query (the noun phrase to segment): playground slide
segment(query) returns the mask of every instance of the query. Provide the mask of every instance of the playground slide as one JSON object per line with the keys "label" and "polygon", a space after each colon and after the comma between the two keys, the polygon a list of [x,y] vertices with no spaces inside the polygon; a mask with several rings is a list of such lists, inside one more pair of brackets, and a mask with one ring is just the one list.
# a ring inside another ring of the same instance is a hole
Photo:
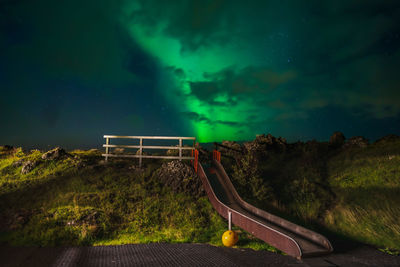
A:
{"label": "playground slide", "polygon": [[253,206],[241,199],[230,180],[223,167],[218,161],[213,160],[212,165],[204,167],[198,162],[198,172],[211,203],[220,215],[228,220],[230,212],[232,223],[251,233],[256,237],[279,249],[291,256],[299,258],[331,253],[333,249],[328,239],[317,233],[262,210]]}

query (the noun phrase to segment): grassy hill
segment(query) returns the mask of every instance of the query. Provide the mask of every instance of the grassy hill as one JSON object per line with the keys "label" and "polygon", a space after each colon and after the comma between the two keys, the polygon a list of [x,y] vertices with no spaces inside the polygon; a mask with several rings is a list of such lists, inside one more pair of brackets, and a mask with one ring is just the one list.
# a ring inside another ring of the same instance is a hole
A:
{"label": "grassy hill", "polygon": [[[333,146],[328,142],[320,142],[312,141],[305,143],[300,142],[293,144],[272,143],[264,142],[262,136],[251,143],[255,149],[249,151],[236,160],[226,158],[222,160],[240,194],[248,201],[261,208],[272,211],[309,227],[327,231],[353,240],[372,245],[388,252],[393,251],[398,254],[400,247],[400,177],[400,137],[385,138],[372,144],[353,144],[349,142],[339,146]],[[235,156],[234,151],[230,156]]]}
{"label": "grassy hill", "polygon": [[[133,167],[133,162],[113,159],[106,164],[98,150],[81,151],[76,150],[55,159],[42,159],[43,152],[36,150],[25,152],[20,148],[0,147],[0,242],[15,245],[55,246],[60,245],[92,245],[161,242],[197,242],[221,245],[221,236],[227,227],[227,222],[216,213],[205,195],[196,196],[187,190],[175,191],[160,180],[159,172],[164,160],[144,160],[145,166],[142,170]],[[247,145],[230,143],[237,151],[222,150],[222,162],[241,196],[254,205],[325,234],[338,236],[375,246],[388,253],[399,254],[400,244],[400,138],[387,138],[368,145],[352,145],[349,141],[341,145],[313,141],[290,144],[263,136],[259,136]],[[239,246],[260,249],[277,250],[241,231]],[[185,180],[199,179],[194,175]]]}
{"label": "grassy hill", "polygon": [[[144,160],[145,166],[142,170],[133,167],[133,162],[113,159],[106,164],[98,150],[81,151],[76,150],[56,158],[42,159],[43,152],[38,150],[24,151],[20,148],[15,149],[3,146],[0,150],[0,243],[18,246],[99,245],[158,242],[183,242],[206,243],[220,246],[222,233],[227,230],[227,222],[219,216],[213,208],[205,195],[196,197],[188,192],[174,192],[160,181],[156,171],[162,166],[163,160]],[[238,246],[260,249],[276,250],[242,231]]]}

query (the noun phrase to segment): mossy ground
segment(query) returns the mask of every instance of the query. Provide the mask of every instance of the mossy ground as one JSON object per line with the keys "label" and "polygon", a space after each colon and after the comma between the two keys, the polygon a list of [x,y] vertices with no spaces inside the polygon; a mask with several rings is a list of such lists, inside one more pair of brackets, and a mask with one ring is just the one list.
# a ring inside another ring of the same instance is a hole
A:
{"label": "mossy ground", "polygon": [[[177,243],[182,242],[207,243],[222,247],[221,237],[223,232],[227,230],[227,222],[217,214],[206,197],[197,198],[185,193],[175,194],[167,187],[160,183],[155,174],[155,170],[161,166],[162,160],[146,160],[146,166],[141,170],[130,168],[132,161],[111,160],[106,164],[98,164],[102,161],[101,153],[96,150],[83,151],[77,150],[69,152],[71,156],[55,160],[41,160],[43,152],[36,150],[27,153],[20,149],[9,150],[0,146],[0,243],[18,246],[110,245],[157,242]],[[246,247],[257,249],[276,250],[245,232],[241,232],[238,247]],[[28,160],[37,161],[38,165],[29,173],[21,174],[22,166],[15,163],[21,160],[25,162]]]}
{"label": "mossy ground", "polygon": [[[176,194],[159,182],[154,171],[161,166],[162,161],[147,160],[142,172],[128,168],[132,162],[112,160],[106,165],[97,164],[102,160],[101,153],[96,150],[84,151],[76,150],[69,153],[73,156],[57,160],[42,160],[40,151],[23,152],[21,148],[10,151],[0,146],[0,242],[15,245],[57,246],[62,245],[110,245],[134,243],[165,242],[182,242],[207,243],[220,246],[222,233],[227,229],[227,222],[216,213],[206,197],[197,198],[185,193]],[[250,155],[242,158],[239,167],[235,162],[223,157],[222,162],[243,198],[253,204],[313,229],[319,227],[337,235],[375,246],[388,253],[398,254],[400,247],[400,193],[400,141],[374,143],[365,148],[331,149],[327,143],[313,143],[303,144],[283,152],[266,152],[264,160]],[[238,247],[248,247],[258,249],[277,250],[237,228],[241,232]],[[33,170],[26,174],[21,174],[22,166],[14,164],[20,160],[40,162]]]}
{"label": "mossy ground", "polygon": [[[278,152],[269,151],[261,157],[254,157],[250,155],[243,157],[239,166],[232,160],[224,159],[222,163],[228,169],[233,181],[239,192],[248,201],[261,208],[271,210],[296,222],[305,225],[310,228],[320,227],[339,236],[375,246],[384,251],[399,254],[400,246],[400,179],[400,141],[394,141],[374,143],[364,148],[356,147],[333,149],[326,143],[311,142],[297,145],[294,149]],[[257,184],[256,188],[250,184]]]}

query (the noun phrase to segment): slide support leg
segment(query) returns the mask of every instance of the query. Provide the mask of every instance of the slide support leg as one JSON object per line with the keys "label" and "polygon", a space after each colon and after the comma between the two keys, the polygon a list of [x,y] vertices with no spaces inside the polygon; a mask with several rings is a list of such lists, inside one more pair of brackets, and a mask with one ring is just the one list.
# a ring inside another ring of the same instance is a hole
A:
{"label": "slide support leg", "polygon": [[229,230],[232,230],[232,215],[231,211],[228,211],[228,226]]}

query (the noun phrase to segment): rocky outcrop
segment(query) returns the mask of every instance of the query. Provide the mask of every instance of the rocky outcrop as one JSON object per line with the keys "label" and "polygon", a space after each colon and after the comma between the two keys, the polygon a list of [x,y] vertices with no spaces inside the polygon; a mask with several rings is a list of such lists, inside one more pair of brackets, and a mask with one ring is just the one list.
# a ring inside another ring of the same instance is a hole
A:
{"label": "rocky outcrop", "polygon": [[222,154],[227,155],[234,156],[239,156],[243,154],[244,153],[243,148],[240,144],[234,141],[230,141],[224,140],[221,144],[215,143],[213,143],[217,146],[217,150],[221,152]]}
{"label": "rocky outcrop", "polygon": [[14,213],[9,219],[7,223],[7,228],[10,230],[15,230],[23,226],[28,222],[31,217],[33,213],[33,211],[25,209],[23,209],[15,212]]}
{"label": "rocky outcrop", "polygon": [[172,189],[176,193],[182,192],[187,193],[196,197],[204,195],[205,193],[200,179],[194,171],[192,167],[178,160],[174,160],[169,162],[163,163],[161,167],[155,172],[155,174],[161,182]]}
{"label": "rocky outcrop", "polygon": [[[142,150],[142,154],[141,155],[149,155],[150,154]],[[140,154],[140,150],[138,149],[135,154],[138,155],[140,155]]]}
{"label": "rocky outcrop", "polygon": [[57,147],[47,152],[42,155],[42,159],[47,160],[57,160],[65,157],[72,156],[69,154],[63,149],[59,147]]}
{"label": "rocky outcrop", "polygon": [[[166,155],[169,156],[178,156],[179,154],[179,150],[177,149],[170,149],[166,151]],[[175,146],[178,147],[178,146],[179,145]]]}
{"label": "rocky outcrop", "polygon": [[22,166],[24,162],[23,161],[22,159],[19,160],[12,163],[12,167],[18,167]]}
{"label": "rocky outcrop", "polygon": [[115,148],[113,152],[111,153],[116,154],[124,154],[125,150],[124,148]]}
{"label": "rocky outcrop", "polygon": [[32,171],[39,163],[38,161],[33,161],[29,160],[25,162],[22,165],[21,173],[24,174],[26,174]]}
{"label": "rocky outcrop", "polygon": [[1,147],[1,150],[4,151],[9,151],[14,150],[14,147],[10,145],[5,145]]}
{"label": "rocky outcrop", "polygon": [[255,140],[251,142],[248,142],[244,143],[244,146],[247,151],[248,152],[252,153],[257,152],[261,152],[276,151],[274,152],[285,151],[287,148],[287,143],[286,139],[281,137],[277,138],[269,134],[267,135],[263,134],[261,135],[257,135]]}
{"label": "rocky outcrop", "polygon": [[336,148],[340,147],[345,143],[345,139],[346,139],[343,133],[338,131],[336,132],[334,132],[330,138],[329,143],[330,146],[334,148]]}
{"label": "rocky outcrop", "polygon": [[242,148],[241,145],[234,141],[222,141],[222,146],[224,147],[221,147],[221,152],[227,151],[226,152],[232,151],[241,152],[242,152]]}
{"label": "rocky outcrop", "polygon": [[0,146],[0,158],[3,155],[9,155],[15,153],[17,149],[12,146],[8,145],[3,145],[5,146]]}
{"label": "rocky outcrop", "polygon": [[400,136],[394,134],[390,134],[388,135],[387,135],[375,141],[375,144],[382,144],[394,142],[400,141]]}
{"label": "rocky outcrop", "polygon": [[[179,156],[179,149],[169,149],[166,151],[166,155],[169,156]],[[182,156],[191,156],[192,150],[190,149],[182,149]],[[182,147],[191,147],[193,146],[185,145]],[[179,147],[179,145],[174,146],[177,147]]]}
{"label": "rocky outcrop", "polygon": [[345,144],[342,146],[345,148],[353,147],[357,147],[364,148],[368,146],[369,142],[365,137],[361,136],[356,136],[349,138]]}

